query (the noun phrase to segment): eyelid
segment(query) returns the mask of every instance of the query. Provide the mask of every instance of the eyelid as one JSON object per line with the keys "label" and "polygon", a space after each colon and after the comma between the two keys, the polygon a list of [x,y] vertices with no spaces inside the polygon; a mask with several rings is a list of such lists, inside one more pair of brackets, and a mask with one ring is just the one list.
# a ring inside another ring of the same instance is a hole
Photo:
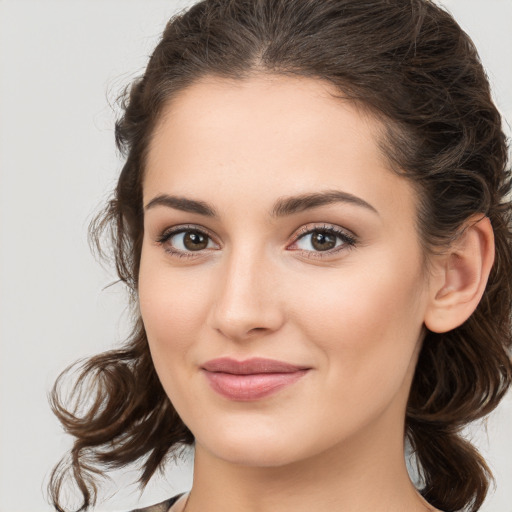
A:
{"label": "eyelid", "polygon": [[310,258],[314,258],[318,259],[335,255],[340,252],[344,252],[353,248],[358,244],[358,237],[352,232],[337,225],[331,224],[310,223],[310,224],[305,225],[295,232],[292,243],[287,246],[288,249],[295,244],[302,238],[309,234],[316,232],[326,232],[331,233],[342,240],[343,242],[340,246],[324,251],[315,251],[300,249],[290,249],[294,251],[300,252]]}
{"label": "eyelid", "polygon": [[[292,236],[292,242],[287,244],[286,249],[299,252],[310,258],[320,259],[324,257],[328,257],[353,248],[358,242],[358,237],[352,232],[335,224],[317,223],[309,223],[298,229]],[[220,249],[222,246],[217,240],[215,235],[208,229],[203,226],[196,224],[182,224],[169,227],[163,230],[160,235],[156,238],[156,243],[163,246],[170,238],[178,234],[189,231],[196,231],[208,237],[218,247],[214,249],[207,248],[196,251],[185,251],[171,247],[164,247],[165,251],[175,256],[182,257],[198,258],[205,255],[205,253]],[[302,249],[290,249],[290,247],[309,234],[322,231],[330,233],[342,240],[342,244],[337,247],[324,251],[317,251]]]}
{"label": "eyelid", "polygon": [[159,241],[170,238],[171,236],[182,232],[189,231],[197,231],[201,233],[206,235],[214,241],[219,245],[221,245],[215,240],[216,236],[207,228],[201,225],[197,224],[179,224],[177,225],[171,226],[164,229],[157,238],[157,241]]}
{"label": "eyelid", "polygon": [[[164,246],[169,239],[178,234],[189,231],[195,231],[204,235],[220,248],[221,244],[217,241],[215,236],[208,229],[203,226],[195,224],[181,224],[166,228],[158,235],[155,241],[158,244]],[[209,252],[216,249],[204,249],[197,251],[184,251],[171,247],[164,247],[164,250],[173,256],[177,256],[183,258],[197,258],[203,256],[205,252]]]}
{"label": "eyelid", "polygon": [[356,240],[357,238],[355,234],[349,230],[340,226],[334,224],[324,223],[308,223],[300,228],[296,231],[293,237],[295,240],[306,234],[316,231],[331,231]]}

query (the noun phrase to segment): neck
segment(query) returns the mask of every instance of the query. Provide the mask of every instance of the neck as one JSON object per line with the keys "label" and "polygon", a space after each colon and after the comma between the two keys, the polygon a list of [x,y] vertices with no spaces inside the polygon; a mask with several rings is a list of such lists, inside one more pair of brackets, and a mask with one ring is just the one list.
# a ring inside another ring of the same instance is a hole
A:
{"label": "neck", "polygon": [[425,512],[435,510],[423,500],[410,481],[406,467],[403,444],[403,429],[391,424],[386,428],[373,426],[366,431],[360,431],[354,437],[324,453],[317,454],[313,457],[286,465],[266,467],[257,467],[233,463],[217,457],[200,444],[196,444],[194,471],[194,482],[186,512],[240,512],[310,512],[314,510],[353,512]]}

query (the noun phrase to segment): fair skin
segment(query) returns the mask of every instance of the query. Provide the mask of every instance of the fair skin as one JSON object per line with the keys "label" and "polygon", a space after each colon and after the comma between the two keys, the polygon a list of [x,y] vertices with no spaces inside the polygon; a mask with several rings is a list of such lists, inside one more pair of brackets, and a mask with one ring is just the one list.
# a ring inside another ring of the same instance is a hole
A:
{"label": "fair skin", "polygon": [[[167,105],[150,146],[143,187],[145,212],[139,287],[140,308],[156,370],[170,400],[196,438],[194,480],[186,512],[308,512],[312,511],[377,512],[415,512],[435,510],[424,501],[409,480],[404,457],[404,422],[407,399],[425,328],[441,331],[456,327],[470,315],[481,297],[492,261],[492,229],[486,219],[474,222],[452,252],[433,260],[428,275],[415,223],[417,198],[409,182],[391,171],[379,147],[381,123],[349,102],[330,97],[331,87],[318,79],[257,75],[242,81],[207,78],[187,88]],[[304,367],[301,378],[267,396],[245,399],[224,396],[213,388],[203,364],[220,356],[242,361],[259,356]],[[341,191],[327,201],[283,203],[288,198]],[[172,510],[183,510],[183,499]]]}

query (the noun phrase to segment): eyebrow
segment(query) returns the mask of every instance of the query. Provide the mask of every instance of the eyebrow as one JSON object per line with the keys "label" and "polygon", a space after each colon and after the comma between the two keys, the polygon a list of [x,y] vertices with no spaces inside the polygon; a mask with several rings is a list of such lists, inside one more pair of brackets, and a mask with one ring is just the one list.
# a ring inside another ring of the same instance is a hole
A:
{"label": "eyebrow", "polygon": [[171,196],[166,194],[162,194],[155,197],[145,206],[145,210],[148,210],[156,206],[164,206],[191,213],[195,213],[210,217],[219,217],[213,207],[202,201],[194,200],[176,196]]}
{"label": "eyebrow", "polygon": [[323,192],[311,193],[279,199],[272,208],[271,215],[274,217],[281,217],[290,215],[314,208],[335,203],[343,203],[350,204],[364,208],[378,214],[378,212],[372,205],[360,198],[352,194],[346,192],[334,190]]}
{"label": "eyebrow", "polygon": [[[330,191],[304,194],[296,196],[280,198],[275,203],[271,211],[271,217],[282,217],[292,215],[310,209],[335,203],[343,203],[350,204],[361,207],[378,214],[378,212],[371,204],[356,196],[346,192],[335,190]],[[203,201],[190,199],[183,197],[161,194],[152,199],[145,207],[145,211],[156,206],[163,206],[191,213],[195,213],[209,217],[219,217],[214,207]]]}

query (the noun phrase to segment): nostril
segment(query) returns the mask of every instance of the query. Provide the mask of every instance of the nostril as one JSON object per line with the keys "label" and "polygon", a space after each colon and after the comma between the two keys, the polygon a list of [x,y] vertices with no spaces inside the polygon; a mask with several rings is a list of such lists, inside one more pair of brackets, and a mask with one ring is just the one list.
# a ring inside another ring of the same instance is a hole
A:
{"label": "nostril", "polygon": [[252,328],[252,329],[248,331],[248,335],[255,334],[259,333],[258,332],[264,331],[267,329],[263,327],[255,327],[257,328]]}

